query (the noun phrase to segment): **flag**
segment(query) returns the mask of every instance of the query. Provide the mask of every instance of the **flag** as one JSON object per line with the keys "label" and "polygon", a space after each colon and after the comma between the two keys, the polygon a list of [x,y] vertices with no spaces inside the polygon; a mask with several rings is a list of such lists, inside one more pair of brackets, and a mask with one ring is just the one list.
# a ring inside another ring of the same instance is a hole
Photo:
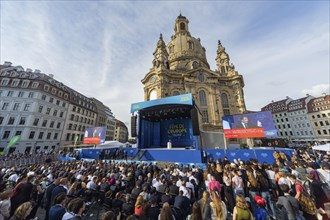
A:
{"label": "flag", "polygon": [[22,135],[17,135],[12,138],[11,139],[8,144],[7,147],[8,148],[9,148],[14,145],[14,144],[20,140],[21,136]]}

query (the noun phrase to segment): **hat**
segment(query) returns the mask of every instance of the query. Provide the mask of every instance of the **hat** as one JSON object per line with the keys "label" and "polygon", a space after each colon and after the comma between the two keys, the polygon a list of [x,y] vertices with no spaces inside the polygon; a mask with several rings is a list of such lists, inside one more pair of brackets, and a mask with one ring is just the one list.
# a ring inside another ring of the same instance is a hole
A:
{"label": "hat", "polygon": [[266,207],[264,206],[266,206],[266,202],[263,198],[259,196],[255,196],[254,199],[256,203],[260,206]]}

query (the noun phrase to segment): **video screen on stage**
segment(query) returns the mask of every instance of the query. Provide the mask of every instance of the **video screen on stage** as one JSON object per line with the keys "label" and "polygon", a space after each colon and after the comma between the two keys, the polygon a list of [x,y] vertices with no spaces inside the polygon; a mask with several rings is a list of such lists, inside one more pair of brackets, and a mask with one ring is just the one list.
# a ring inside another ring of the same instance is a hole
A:
{"label": "video screen on stage", "polygon": [[273,137],[277,137],[277,131],[274,124],[272,116],[270,111],[263,111],[259,112],[253,113],[225,116],[223,116],[223,126],[224,130],[225,138],[255,138],[266,137],[270,138]]}
{"label": "video screen on stage", "polygon": [[84,136],[83,144],[101,144],[105,142],[106,131],[106,127],[94,127],[90,128],[86,128]]}

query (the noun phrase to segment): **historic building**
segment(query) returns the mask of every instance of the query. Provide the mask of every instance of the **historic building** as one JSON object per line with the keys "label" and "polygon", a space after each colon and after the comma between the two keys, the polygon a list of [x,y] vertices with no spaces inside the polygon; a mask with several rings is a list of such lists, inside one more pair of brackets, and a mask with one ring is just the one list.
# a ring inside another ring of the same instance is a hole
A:
{"label": "historic building", "polygon": [[128,140],[128,129],[126,125],[121,121],[116,119],[115,121],[116,123],[114,124],[116,124],[114,140],[118,141],[122,143],[126,143]]}
{"label": "historic building", "polygon": [[311,122],[316,137],[318,141],[330,141],[330,95],[325,95],[312,99],[308,104],[308,113],[309,119]]}
{"label": "historic building", "polygon": [[271,111],[272,113],[273,120],[276,128],[278,132],[278,136],[282,138],[286,138],[289,139],[293,136],[293,132],[290,124],[287,106],[291,101],[294,101],[289,97],[285,97],[287,98],[279,101],[273,101],[261,109],[263,111]]}
{"label": "historic building", "polygon": [[152,63],[152,67],[142,80],[144,87],[144,99],[145,101],[188,93],[192,93],[195,101],[200,113],[200,129],[206,131],[222,131],[222,115],[242,114],[246,111],[243,91],[244,83],[243,78],[235,69],[234,65],[230,63],[229,56],[219,40],[218,44],[216,62],[217,70],[211,70],[205,54],[205,49],[202,45],[200,39],[192,36],[189,31],[189,23],[188,19],[180,14],[175,21],[174,30],[174,34],[166,45],[161,34],[156,46]]}
{"label": "historic building", "polygon": [[67,146],[78,145],[82,143],[85,129],[97,125],[107,126],[107,140],[113,140],[115,127],[115,119],[110,109],[98,100],[87,97],[55,80],[52,74],[47,75],[37,70],[33,71],[28,68],[25,70],[20,66],[14,66],[9,62],[5,62],[0,68],[0,153],[4,150],[8,144],[11,138],[17,135],[21,136],[20,140],[8,150],[11,152],[34,152],[40,150],[57,150],[63,146]]}

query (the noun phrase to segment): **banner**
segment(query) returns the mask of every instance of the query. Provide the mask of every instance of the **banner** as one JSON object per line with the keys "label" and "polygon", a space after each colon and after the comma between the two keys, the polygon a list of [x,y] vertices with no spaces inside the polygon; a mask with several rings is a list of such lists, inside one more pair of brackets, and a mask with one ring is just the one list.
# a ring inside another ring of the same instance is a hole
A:
{"label": "banner", "polygon": [[101,144],[105,142],[106,131],[106,127],[96,127],[92,128],[86,128],[84,137],[83,144]]}
{"label": "banner", "polygon": [[20,140],[21,136],[22,135],[17,135],[13,137],[9,142],[7,146],[7,148],[9,148],[14,145],[14,144]]}
{"label": "banner", "polygon": [[167,120],[161,121],[160,127],[161,126],[160,132],[161,130],[161,146],[167,146],[167,142],[170,141],[172,142],[172,147],[183,147],[194,146],[194,137],[193,137],[191,120],[187,118],[188,119],[179,119]]}
{"label": "banner", "polygon": [[274,124],[272,116],[270,111],[262,111],[260,112],[252,113],[236,115],[226,116],[223,117],[223,126],[226,139],[227,138],[258,138],[265,137],[270,138],[277,137],[277,131]]}

